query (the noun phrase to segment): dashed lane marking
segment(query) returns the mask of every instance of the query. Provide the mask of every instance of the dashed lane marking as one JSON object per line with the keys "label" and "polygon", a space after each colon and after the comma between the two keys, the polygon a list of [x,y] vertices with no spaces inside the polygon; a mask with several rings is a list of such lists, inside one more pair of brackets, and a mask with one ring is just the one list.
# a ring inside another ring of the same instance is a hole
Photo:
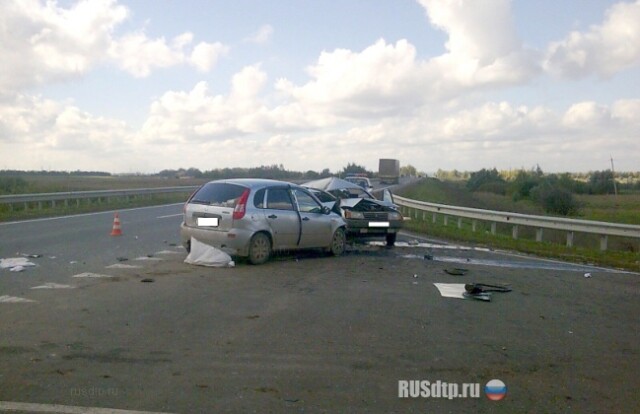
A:
{"label": "dashed lane marking", "polygon": [[86,272],[84,273],[82,273],[72,276],[74,278],[111,278],[114,276],[108,275],[94,273]]}
{"label": "dashed lane marking", "polygon": [[41,285],[30,288],[32,289],[71,289],[75,288],[75,286],[53,283],[46,283],[43,285]]}
{"label": "dashed lane marking", "polygon": [[0,297],[0,303],[23,303],[36,302],[34,301],[29,299],[4,295]]}
{"label": "dashed lane marking", "polygon": [[104,267],[106,268],[109,269],[139,269],[143,267],[141,266],[133,265],[118,263]]}

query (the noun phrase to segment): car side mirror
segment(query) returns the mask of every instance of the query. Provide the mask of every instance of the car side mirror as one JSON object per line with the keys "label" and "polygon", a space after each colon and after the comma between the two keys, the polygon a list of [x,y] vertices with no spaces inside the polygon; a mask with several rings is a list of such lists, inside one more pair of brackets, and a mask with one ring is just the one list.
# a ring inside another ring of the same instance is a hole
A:
{"label": "car side mirror", "polygon": [[384,189],[383,194],[383,201],[387,201],[393,203],[394,203],[392,194],[388,189]]}
{"label": "car side mirror", "polygon": [[322,214],[328,215],[329,213],[330,215],[331,209],[329,207],[325,206],[323,206],[322,209]]}

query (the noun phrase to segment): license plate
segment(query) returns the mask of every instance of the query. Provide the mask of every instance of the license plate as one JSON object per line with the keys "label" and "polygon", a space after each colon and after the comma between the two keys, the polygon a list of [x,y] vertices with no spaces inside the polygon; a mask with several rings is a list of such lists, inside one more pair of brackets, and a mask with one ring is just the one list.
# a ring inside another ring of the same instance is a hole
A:
{"label": "license plate", "polygon": [[371,227],[389,227],[389,222],[369,222],[368,226]]}
{"label": "license plate", "polygon": [[197,220],[197,226],[200,227],[218,227],[219,223],[219,218],[215,217],[211,218],[203,217],[198,217]]}

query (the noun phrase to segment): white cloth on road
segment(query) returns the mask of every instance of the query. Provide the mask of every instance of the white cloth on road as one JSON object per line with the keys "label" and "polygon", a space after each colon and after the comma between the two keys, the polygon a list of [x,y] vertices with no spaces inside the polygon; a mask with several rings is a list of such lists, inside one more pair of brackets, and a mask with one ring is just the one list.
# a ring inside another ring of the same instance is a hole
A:
{"label": "white cloth on road", "polygon": [[221,250],[201,242],[192,237],[190,247],[190,252],[184,261],[185,263],[212,267],[233,267],[235,264],[227,253]]}

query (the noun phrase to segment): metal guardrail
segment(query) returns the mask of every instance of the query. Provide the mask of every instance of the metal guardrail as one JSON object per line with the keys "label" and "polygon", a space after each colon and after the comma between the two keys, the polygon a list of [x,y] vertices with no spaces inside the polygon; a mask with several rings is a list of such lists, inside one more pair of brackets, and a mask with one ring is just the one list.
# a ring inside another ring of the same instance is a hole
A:
{"label": "metal guardrail", "polygon": [[640,239],[640,226],[596,221],[561,218],[557,217],[538,216],[507,212],[486,210],[431,203],[414,200],[394,195],[394,202],[398,205],[410,209],[414,209],[415,219],[419,211],[423,211],[423,219],[426,219],[426,212],[433,213],[432,222],[436,221],[437,214],[444,215],[446,225],[448,216],[458,217],[458,227],[461,227],[461,218],[472,219],[472,231],[476,231],[477,222],[478,220],[491,222],[491,232],[495,235],[497,223],[504,223],[512,225],[512,235],[514,239],[518,239],[518,226],[536,227],[536,241],[542,241],[543,235],[543,229],[550,229],[567,231],[567,246],[573,246],[574,232],[590,233],[600,235],[600,247],[602,251],[607,249],[608,236],[619,236]]}
{"label": "metal guardrail", "polygon": [[141,188],[135,189],[107,190],[83,191],[44,193],[9,195],[4,195],[0,196],[0,204],[8,204],[31,203],[38,202],[40,207],[42,202],[51,202],[53,207],[57,201],[64,201],[66,205],[69,200],[92,199],[98,199],[116,197],[125,197],[169,193],[188,192],[196,190],[200,186],[177,186],[175,187]]}

